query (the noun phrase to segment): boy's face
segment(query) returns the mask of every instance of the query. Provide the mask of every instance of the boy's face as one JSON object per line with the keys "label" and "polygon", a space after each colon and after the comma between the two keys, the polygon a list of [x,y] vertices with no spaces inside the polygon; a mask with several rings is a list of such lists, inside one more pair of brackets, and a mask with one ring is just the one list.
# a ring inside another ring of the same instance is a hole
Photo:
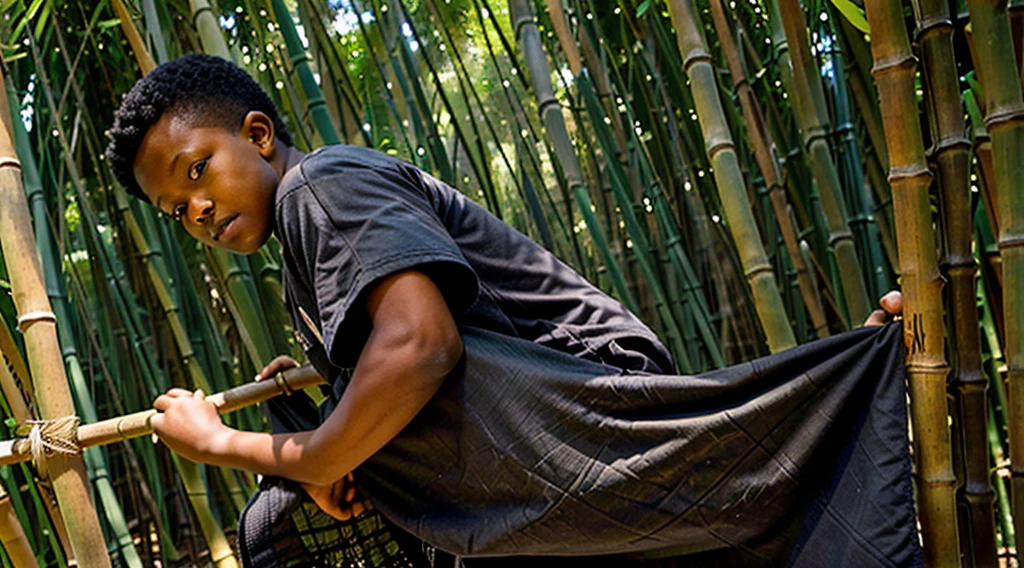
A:
{"label": "boy's face", "polygon": [[253,111],[248,114],[239,133],[223,127],[193,127],[188,120],[167,112],[147,131],[134,162],[134,173],[139,185],[152,204],[166,214],[181,221],[187,232],[205,244],[245,254],[253,253],[264,244],[272,232],[274,195],[281,175],[280,152],[276,150],[272,121],[263,113]]}

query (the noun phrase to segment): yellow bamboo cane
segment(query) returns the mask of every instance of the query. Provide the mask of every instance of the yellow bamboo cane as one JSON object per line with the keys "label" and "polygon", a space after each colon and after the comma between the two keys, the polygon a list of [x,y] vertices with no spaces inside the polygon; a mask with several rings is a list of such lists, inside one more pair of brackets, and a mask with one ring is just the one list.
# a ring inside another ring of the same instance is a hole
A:
{"label": "yellow bamboo cane", "polygon": [[15,568],[36,568],[38,564],[12,504],[10,497],[6,490],[0,485],[0,542]]}
{"label": "yellow bamboo cane", "polygon": [[889,178],[893,194],[904,301],[904,328],[910,389],[915,459],[917,463],[918,503],[926,567],[960,566],[960,559],[954,494],[956,482],[952,467],[946,396],[946,378],[949,368],[944,358],[944,330],[942,308],[942,278],[938,269],[928,190],[933,177],[926,163],[914,87],[915,60],[910,50],[901,4],[887,0],[869,0],[865,6],[872,33],[871,47],[874,60],[872,71],[877,87],[890,161]]}
{"label": "yellow bamboo cane", "polygon": [[[56,334],[56,322],[46,292],[21,177],[20,164],[17,159],[8,128],[0,128],[0,233],[15,303],[19,316],[19,327],[24,334],[31,375],[35,378],[36,399],[41,417],[45,419],[73,416],[75,411]],[[62,515],[65,519],[72,550],[80,565],[92,567],[110,566],[110,560],[95,508],[90,499],[88,481],[82,457],[56,454],[46,461]],[[0,120],[8,120],[7,113],[0,113]],[[0,73],[0,90],[3,90],[3,77]]]}

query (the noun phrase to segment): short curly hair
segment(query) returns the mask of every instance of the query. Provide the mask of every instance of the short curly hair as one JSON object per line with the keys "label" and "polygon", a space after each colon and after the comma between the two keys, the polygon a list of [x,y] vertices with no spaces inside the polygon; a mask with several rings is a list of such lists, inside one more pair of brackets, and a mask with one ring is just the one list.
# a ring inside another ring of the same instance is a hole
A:
{"label": "short curly hair", "polygon": [[136,155],[146,134],[166,111],[187,119],[194,127],[211,127],[240,128],[248,112],[261,111],[273,120],[276,137],[287,144],[291,144],[291,137],[271,99],[245,70],[222,58],[203,54],[189,54],[161,65],[138,81],[124,98],[115,116],[114,124],[106,133],[110,140],[105,154],[117,179],[129,194],[148,201],[135,179],[133,168]]}

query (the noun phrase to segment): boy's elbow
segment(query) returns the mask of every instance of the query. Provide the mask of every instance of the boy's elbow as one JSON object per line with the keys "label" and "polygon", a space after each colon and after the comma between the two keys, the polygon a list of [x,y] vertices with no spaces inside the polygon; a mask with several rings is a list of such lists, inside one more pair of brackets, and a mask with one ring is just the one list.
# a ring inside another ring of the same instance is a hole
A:
{"label": "boy's elbow", "polygon": [[447,375],[458,363],[463,355],[464,347],[461,336],[456,328],[452,326],[438,343],[436,347],[437,365],[437,370],[442,377]]}

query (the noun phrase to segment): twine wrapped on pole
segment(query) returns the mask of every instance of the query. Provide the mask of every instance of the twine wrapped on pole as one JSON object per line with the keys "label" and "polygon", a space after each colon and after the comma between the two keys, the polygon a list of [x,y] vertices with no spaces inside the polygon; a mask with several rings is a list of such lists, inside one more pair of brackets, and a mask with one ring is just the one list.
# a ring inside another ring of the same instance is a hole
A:
{"label": "twine wrapped on pole", "polygon": [[[43,437],[50,436],[52,444],[66,446],[71,443],[78,453],[84,448],[140,437],[153,433],[150,420],[158,411],[146,410],[89,424],[78,426],[76,430],[62,433],[54,430],[65,425],[52,422],[30,425]],[[298,390],[323,383],[323,379],[308,365],[277,375],[274,379],[246,384],[206,397],[223,414],[256,404],[282,394],[289,395]],[[0,442],[0,466],[33,460],[32,441],[27,437]],[[50,448],[51,454],[64,453]],[[48,431],[50,424],[57,424]]]}

